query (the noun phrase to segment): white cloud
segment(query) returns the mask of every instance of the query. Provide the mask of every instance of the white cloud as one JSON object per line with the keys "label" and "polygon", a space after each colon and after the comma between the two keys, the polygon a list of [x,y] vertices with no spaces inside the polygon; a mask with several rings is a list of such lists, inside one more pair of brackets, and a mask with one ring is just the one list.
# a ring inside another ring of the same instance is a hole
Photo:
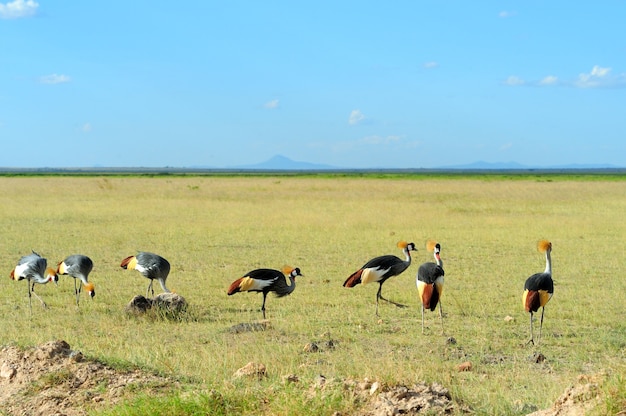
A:
{"label": "white cloud", "polygon": [[550,75],[543,78],[543,79],[539,81],[539,84],[545,86],[550,85],[554,85],[558,82],[558,78],[555,76]]}
{"label": "white cloud", "polygon": [[0,18],[5,19],[13,19],[31,16],[35,14],[39,6],[37,2],[33,0],[13,0],[15,1],[4,3],[0,3]]}
{"label": "white cloud", "polygon": [[538,87],[565,86],[588,89],[597,88],[622,88],[626,87],[626,73],[617,74],[613,74],[612,68],[594,65],[589,73],[580,73],[577,78],[566,80],[553,75],[548,75],[539,80],[526,81],[519,77],[515,76],[508,77],[504,82],[505,85],[514,86],[531,86]]}
{"label": "white cloud", "polygon": [[501,18],[508,18],[516,15],[517,13],[513,11],[502,11],[497,15]]}
{"label": "white cloud", "polygon": [[436,62],[434,61],[430,61],[423,64],[423,67],[429,69],[438,67],[440,65]]}
{"label": "white cloud", "polygon": [[267,102],[263,105],[264,108],[269,109],[275,109],[279,107],[279,101],[278,99],[274,99]]}
{"label": "white cloud", "polygon": [[525,83],[526,82],[522,79],[516,76],[510,76],[505,80],[505,84],[507,85],[514,86],[524,85]]}
{"label": "white cloud", "polygon": [[578,78],[574,83],[575,86],[582,88],[592,88],[602,86],[609,80],[609,74],[612,68],[603,68],[596,65],[592,68],[591,73],[583,73],[579,74]]}
{"label": "white cloud", "polygon": [[512,148],[513,144],[512,142],[509,142],[504,144],[498,149],[501,151],[505,151],[511,148]]}
{"label": "white cloud", "polygon": [[626,73],[614,74],[611,67],[602,67],[595,65],[589,73],[581,73],[576,80],[571,83],[574,87],[581,88],[622,88],[626,87]]}
{"label": "white cloud", "polygon": [[348,121],[350,125],[355,125],[361,122],[365,119],[364,115],[360,110],[356,109],[357,110],[352,110],[349,117],[349,121]]}
{"label": "white cloud", "polygon": [[44,84],[56,84],[67,83],[71,80],[69,76],[56,74],[50,74],[52,75],[48,75],[40,77],[39,81]]}
{"label": "white cloud", "polygon": [[92,131],[92,127],[91,123],[87,122],[88,123],[84,123],[81,127],[81,131],[87,133]]}

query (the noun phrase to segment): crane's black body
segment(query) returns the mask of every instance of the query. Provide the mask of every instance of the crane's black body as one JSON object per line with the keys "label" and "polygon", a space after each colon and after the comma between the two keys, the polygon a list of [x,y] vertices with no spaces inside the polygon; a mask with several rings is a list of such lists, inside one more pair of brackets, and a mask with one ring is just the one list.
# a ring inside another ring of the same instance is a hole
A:
{"label": "crane's black body", "polygon": [[164,258],[156,254],[148,252],[140,252],[136,255],[125,258],[121,263],[121,267],[125,269],[134,269],[140,272],[142,275],[150,280],[149,285],[147,289],[146,296],[151,292],[154,297],[153,281],[157,280],[165,293],[170,293],[170,291],[166,286],[166,281],[170,271],[170,263]]}
{"label": "crane's black body", "polygon": [[56,285],[58,281],[58,277],[53,269],[47,267],[47,259],[40,256],[40,255],[33,251],[31,254],[21,257],[16,266],[11,272],[10,277],[15,280],[18,281],[26,279],[27,281],[29,301],[29,307],[32,312],[32,295],[34,295],[41,303],[44,308],[48,306],[45,303],[34,291],[34,287],[35,283],[41,284],[45,284],[49,282],[54,282]]}
{"label": "crane's black body", "polygon": [[542,311],[540,322],[540,331],[539,338],[541,338],[541,334],[544,315],[546,305],[553,295],[554,291],[554,285],[552,277],[551,256],[552,244],[547,241],[543,240],[539,242],[539,249],[546,252],[546,267],[543,273],[536,273],[527,278],[524,284],[524,291],[522,297],[522,302],[526,312],[530,312],[530,329],[531,337],[528,343],[534,344],[533,323],[533,316],[541,307]]}
{"label": "crane's black body", "polygon": [[433,248],[434,255],[436,262],[431,262],[423,263],[418,269],[416,284],[420,298],[422,313],[422,334],[424,331],[424,310],[428,309],[433,312],[436,308],[439,303],[439,311],[443,334],[443,320],[442,307],[440,299],[443,292],[444,278],[445,273],[443,268],[443,264],[440,255],[441,246],[437,242]]}
{"label": "crane's black body", "polygon": [[229,296],[239,292],[259,292],[263,293],[263,299],[262,308],[263,318],[266,319],[265,306],[267,294],[273,291],[277,297],[281,297],[289,295],[295,290],[296,284],[296,276],[302,276],[300,269],[296,268],[285,267],[282,272],[278,270],[265,268],[253,270],[247,273],[242,277],[237,279],[230,285],[227,293]]}
{"label": "crane's black body", "polygon": [[359,284],[366,284],[372,282],[378,282],[379,286],[376,297],[376,314],[378,317],[378,312],[379,298],[400,307],[406,306],[387,299],[382,296],[382,286],[385,281],[404,272],[411,265],[411,258],[410,251],[416,251],[414,243],[399,242],[398,247],[403,249],[405,256],[405,261],[394,255],[385,255],[373,258],[366,263],[359,269],[350,275],[343,284],[344,287],[353,287]]}
{"label": "crane's black body", "polygon": [[[74,286],[77,306],[79,306],[79,299],[82,287],[84,286],[86,291],[92,299],[95,295],[95,288],[93,284],[88,281],[89,275],[93,269],[93,261],[87,256],[79,254],[69,256],[59,263],[57,269],[57,274],[68,275],[74,278]],[[78,282],[79,279],[81,283]]]}

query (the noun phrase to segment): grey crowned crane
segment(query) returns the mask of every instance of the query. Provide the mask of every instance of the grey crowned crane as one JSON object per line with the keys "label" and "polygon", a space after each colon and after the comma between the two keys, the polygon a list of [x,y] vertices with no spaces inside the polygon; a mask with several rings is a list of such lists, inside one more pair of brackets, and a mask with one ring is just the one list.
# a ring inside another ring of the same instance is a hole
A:
{"label": "grey crowned crane", "polygon": [[444,276],[443,263],[440,256],[441,247],[440,244],[434,241],[427,241],[427,250],[434,253],[435,262],[428,262],[421,265],[418,270],[416,281],[418,291],[422,307],[422,333],[424,333],[424,310],[427,309],[434,311],[438,303],[442,330],[442,334],[444,333],[441,297],[443,292]]}
{"label": "grey crowned crane", "polygon": [[533,325],[533,313],[537,312],[540,307],[542,308],[540,327],[539,340],[541,337],[541,333],[544,314],[545,306],[553,295],[554,287],[552,276],[551,256],[552,246],[551,242],[542,239],[538,244],[538,251],[545,252],[546,260],[546,267],[543,273],[537,273],[532,275],[525,281],[522,299],[523,305],[526,311],[530,313],[530,333],[531,337],[528,343],[534,344]]}
{"label": "grey crowned crane", "polygon": [[373,282],[379,283],[379,287],[376,296],[376,317],[378,315],[379,298],[385,301],[400,307],[404,307],[404,305],[391,301],[383,297],[381,292],[383,283],[391,277],[399,275],[405,271],[411,263],[411,258],[410,251],[416,251],[414,243],[408,243],[405,241],[399,241],[396,246],[402,249],[405,256],[405,261],[394,255],[385,255],[374,258],[370,260],[359,269],[350,275],[343,284],[344,287],[350,288],[360,284],[365,284]]}
{"label": "grey crowned crane", "polygon": [[57,274],[64,275],[68,275],[72,277],[74,281],[74,285],[76,300],[76,305],[79,306],[79,299],[81,291],[83,287],[92,299],[95,295],[95,288],[94,284],[88,281],[88,277],[93,268],[93,263],[91,259],[84,255],[77,254],[69,256],[57,265]]}
{"label": "grey crowned crane", "polygon": [[171,292],[166,286],[166,280],[170,271],[170,263],[164,258],[156,254],[148,252],[139,252],[137,255],[127,257],[122,261],[120,266],[125,269],[132,270],[136,270],[139,272],[150,281],[146,294],[147,298],[150,291],[154,297],[153,281],[157,280],[166,294]]}
{"label": "grey crowned crane", "polygon": [[299,268],[293,268],[289,266],[283,266],[282,271],[271,269],[258,269],[250,271],[243,276],[237,279],[230,285],[227,293],[229,296],[239,292],[263,292],[263,300],[262,307],[263,319],[266,319],[265,305],[268,292],[274,292],[278,298],[291,294],[295,290],[296,282],[296,276],[303,276]]}
{"label": "grey crowned crane", "polygon": [[11,279],[18,281],[26,279],[27,281],[29,301],[29,307],[32,312],[32,295],[34,295],[41,303],[44,308],[48,306],[45,303],[34,291],[34,287],[35,283],[41,284],[45,284],[49,282],[54,282],[56,285],[58,281],[58,277],[53,268],[47,268],[47,260],[33,251],[31,254],[21,257],[16,266],[11,272],[10,275]]}

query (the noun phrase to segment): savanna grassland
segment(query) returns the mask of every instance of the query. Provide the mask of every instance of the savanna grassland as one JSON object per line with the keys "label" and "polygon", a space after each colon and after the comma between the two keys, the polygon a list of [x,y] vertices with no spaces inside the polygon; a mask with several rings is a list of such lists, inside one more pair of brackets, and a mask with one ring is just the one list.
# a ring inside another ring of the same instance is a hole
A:
{"label": "savanna grassland", "polygon": [[[0,270],[4,270],[0,299],[0,345],[30,346],[61,338],[87,356],[119,366],[136,366],[177,379],[183,387],[162,397],[147,397],[139,391],[135,400],[108,410],[109,414],[182,414],[185,406],[198,412],[278,415],[356,413],[363,404],[340,385],[318,392],[310,387],[321,373],[328,379],[375,380],[387,385],[437,382],[448,388],[458,410],[469,407],[476,414],[519,414],[548,407],[580,374],[602,374],[607,397],[598,414],[615,412],[624,402],[626,363],[625,277],[626,179],[622,176],[475,176],[471,177],[395,176],[50,176],[0,177],[0,254]],[[141,250],[159,253],[173,264],[167,286],[188,300],[190,308],[180,321],[127,316],[123,308],[134,295],[145,294],[148,281],[137,272],[120,269],[120,260]],[[97,287],[93,302],[83,295],[80,308],[76,308],[72,278],[61,276],[58,285],[37,285],[35,290],[49,304],[46,310],[34,299],[32,317],[28,310],[27,285],[7,278],[19,258],[33,249],[55,265],[69,254],[88,254],[96,264],[90,278]],[[227,285],[250,270],[265,267],[280,269],[285,264],[302,269],[294,294],[278,299],[268,295],[267,316],[272,326],[266,331],[231,333],[232,325],[261,320],[262,295],[249,293],[226,296]],[[409,306],[403,309],[381,302],[380,317],[375,316],[376,284],[343,289],[342,282],[369,259],[382,254],[402,255],[396,244],[400,239],[414,242],[419,247],[407,272],[384,283],[383,296]],[[551,240],[555,294],[546,308],[541,344],[528,346],[529,320],[520,303],[525,278],[545,268],[545,257],[535,249],[539,239]],[[428,238],[440,241],[446,277],[443,299],[445,335],[441,335],[438,313],[427,312],[423,335],[415,281],[418,264],[434,260],[425,247]],[[232,373],[250,361],[265,364],[268,376],[262,380],[233,380]],[[334,340],[335,348],[314,353],[303,351],[306,343]],[[472,371],[458,372],[459,363],[472,361]],[[299,383],[285,383],[284,376],[297,374]],[[540,364],[529,358],[538,352],[546,358]]]}

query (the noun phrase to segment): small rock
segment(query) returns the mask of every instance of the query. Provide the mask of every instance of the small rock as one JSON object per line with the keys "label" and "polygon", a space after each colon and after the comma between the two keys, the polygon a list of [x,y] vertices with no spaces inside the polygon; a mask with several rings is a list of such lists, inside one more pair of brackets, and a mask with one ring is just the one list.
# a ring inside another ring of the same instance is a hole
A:
{"label": "small rock", "polygon": [[264,331],[272,327],[269,320],[264,320],[259,322],[245,323],[241,323],[233,326],[229,328],[229,332],[237,334],[240,333],[251,332]]}
{"label": "small rock", "polygon": [[313,352],[318,352],[319,350],[319,346],[314,342],[310,342],[312,343],[307,343],[304,347],[303,351],[306,352],[310,353]]}
{"label": "small rock", "polygon": [[152,306],[159,308],[168,312],[184,312],[187,308],[188,304],[184,297],[176,293],[161,293],[152,299]]}
{"label": "small rock", "polygon": [[460,364],[459,363],[458,370],[459,372],[470,371],[472,370],[472,363],[469,361],[467,361]]}
{"label": "small rock", "polygon": [[126,311],[130,313],[135,313],[140,314],[144,313],[149,310],[152,306],[152,301],[149,299],[141,295],[137,295],[132,299],[126,307]]}
{"label": "small rock", "polygon": [[453,337],[448,337],[446,340],[446,344],[452,345],[456,345],[457,344],[457,340]]}
{"label": "small rock", "polygon": [[315,387],[320,388],[324,387],[324,386],[326,383],[326,378],[324,375],[320,375],[316,377],[315,382]]}
{"label": "small rock", "polygon": [[515,320],[515,318],[511,316],[509,316],[507,315],[504,319],[505,322],[511,322]]}
{"label": "small rock", "polygon": [[529,358],[530,361],[536,363],[540,363],[544,361],[545,361],[546,358],[542,353],[538,352],[536,353],[535,353],[531,356]]}
{"label": "small rock", "polygon": [[82,362],[84,357],[83,358],[83,354],[79,351],[75,350],[72,350],[69,355],[69,358],[75,362]]}
{"label": "small rock", "polygon": [[266,368],[264,364],[258,363],[250,362],[243,367],[237,370],[233,375],[234,378],[251,377],[256,377],[261,380],[266,374]]}
{"label": "small rock", "polygon": [[377,382],[372,383],[371,388],[370,386],[369,394],[372,395],[378,391],[380,387],[380,383],[376,381]]}
{"label": "small rock", "polygon": [[294,383],[295,383],[299,382],[299,378],[298,376],[294,374],[289,374],[291,375],[284,376],[283,378],[285,382]]}
{"label": "small rock", "polygon": [[11,380],[16,374],[17,373],[16,369],[12,366],[6,363],[3,363],[0,369],[0,377],[3,378]]}

